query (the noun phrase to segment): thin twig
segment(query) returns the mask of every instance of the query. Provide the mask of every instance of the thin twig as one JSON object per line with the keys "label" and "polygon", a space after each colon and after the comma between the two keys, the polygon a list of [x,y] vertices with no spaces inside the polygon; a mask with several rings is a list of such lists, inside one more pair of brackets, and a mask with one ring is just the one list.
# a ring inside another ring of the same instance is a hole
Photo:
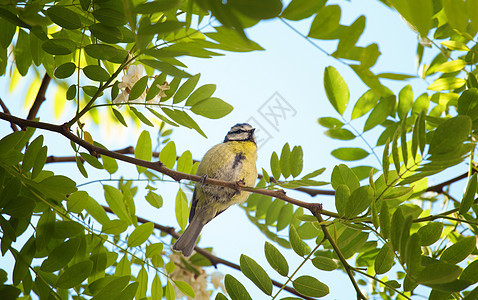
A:
{"label": "thin twig", "polygon": [[[9,114],[11,114],[8,108],[1,98],[0,99],[0,105],[2,108],[4,112],[4,113]],[[19,130],[16,124],[11,122],[10,124],[13,131],[15,132]]]}
{"label": "thin twig", "polygon": [[[215,268],[220,264],[230,267],[239,271],[241,271],[240,266],[234,263],[224,259],[218,257],[214,255],[210,252],[196,245],[194,249],[198,253],[208,259]],[[146,223],[152,223],[156,229],[168,234],[176,239],[178,239],[180,235],[177,233],[173,227],[165,226],[148,220],[141,217],[136,217],[138,221],[143,224]],[[284,284],[274,280],[272,280],[272,284],[304,299],[315,299],[303,295],[293,288],[289,286],[285,286]],[[114,212],[107,206],[101,205],[106,212],[114,214]]]}
{"label": "thin twig", "polygon": [[51,77],[46,72],[43,78],[39,89],[33,104],[31,108],[27,117],[28,120],[32,120],[35,119],[38,113],[39,109],[42,104],[46,99],[45,95],[48,87],[51,80]]}

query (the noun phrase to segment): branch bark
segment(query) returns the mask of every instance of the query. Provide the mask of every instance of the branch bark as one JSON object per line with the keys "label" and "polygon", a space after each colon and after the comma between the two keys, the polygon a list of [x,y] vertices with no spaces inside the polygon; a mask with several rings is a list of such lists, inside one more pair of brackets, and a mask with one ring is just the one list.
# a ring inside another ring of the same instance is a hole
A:
{"label": "branch bark", "polygon": [[46,99],[45,95],[48,87],[51,80],[51,78],[46,72],[43,78],[39,89],[33,104],[31,108],[27,117],[27,120],[31,120],[35,119],[38,113],[39,109],[42,104]]}
{"label": "branch bark", "polygon": [[[4,113],[9,114],[11,114],[8,108],[1,98],[0,99],[0,105],[2,108],[4,112]],[[18,131],[19,130],[16,124],[12,122],[10,122],[11,127],[14,132]]]}
{"label": "branch bark", "polygon": [[[237,270],[241,271],[240,266],[234,263],[224,259],[218,257],[214,255],[210,252],[196,245],[194,248],[196,252],[200,254],[210,261],[213,266],[217,269],[217,265],[221,264]],[[148,222],[153,224],[155,228],[177,239],[181,236],[177,233],[173,227],[165,226],[148,220],[141,217],[136,217],[138,221],[143,224]],[[310,300],[315,299],[301,294],[293,288],[285,285],[283,289],[291,293],[304,299]],[[272,280],[273,285],[280,288],[284,285],[276,280]],[[101,205],[106,212],[114,214],[114,212],[107,206]]]}
{"label": "branch bark", "polygon": [[[142,160],[102,148],[89,143],[83,140],[71,132],[67,124],[59,125],[23,119],[10,115],[4,113],[0,113],[0,119],[15,123],[22,127],[33,127],[54,132],[61,134],[70,140],[88,150],[90,154],[96,156],[100,154],[108,156],[115,159],[151,169],[159,172],[170,177],[175,181],[186,180],[198,182],[201,180],[201,176],[194,175],[176,171],[167,168],[160,162],[155,162]],[[320,210],[320,213],[335,218],[339,218],[338,214],[330,211],[322,210],[322,205],[319,203],[301,201],[291,197],[287,196],[284,190],[270,190],[258,189],[250,187],[238,187],[237,182],[230,182],[207,178],[204,183],[209,184],[226,187],[235,190],[239,189],[272,197],[277,198],[312,211]]]}

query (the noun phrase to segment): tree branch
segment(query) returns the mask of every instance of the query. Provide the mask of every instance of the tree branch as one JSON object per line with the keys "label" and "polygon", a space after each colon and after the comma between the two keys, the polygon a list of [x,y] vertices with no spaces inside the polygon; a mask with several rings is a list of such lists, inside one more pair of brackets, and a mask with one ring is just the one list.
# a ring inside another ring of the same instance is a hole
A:
{"label": "tree branch", "polygon": [[318,211],[311,211],[317,219],[319,223],[324,234],[324,237],[328,240],[338,257],[344,267],[345,270],[353,285],[357,295],[357,299],[366,299],[356,281],[352,272],[352,268],[348,263],[346,259],[342,254],[335,241],[328,231],[327,226],[323,223],[325,223],[321,215]]}
{"label": "tree branch", "polygon": [[46,72],[43,78],[39,89],[36,97],[27,117],[28,120],[32,120],[36,118],[38,112],[40,107],[42,104],[46,99],[45,95],[48,87],[51,80],[51,78]]}
{"label": "tree branch", "polygon": [[[170,177],[176,181],[179,181],[184,179],[197,182],[201,181],[201,176],[175,171],[165,167],[161,162],[146,161],[111,151],[98,147],[83,140],[71,132],[67,124],[61,125],[56,125],[48,123],[34,121],[23,119],[0,112],[0,119],[15,123],[23,127],[33,127],[59,133],[75,143],[81,146],[90,152],[90,154],[96,156],[100,154],[108,156],[115,159],[154,170]],[[338,214],[330,211],[322,210],[322,205],[319,203],[313,203],[301,201],[287,196],[284,190],[272,190],[258,189],[250,187],[239,187],[236,182],[230,182],[207,178],[204,183],[209,184],[226,187],[231,189],[238,190],[238,189],[273,197],[307,209],[311,211],[319,210],[321,214],[336,218],[340,218]]]}
{"label": "tree branch", "polygon": [[[194,249],[195,251],[203,256],[210,261],[212,265],[216,268],[218,264],[221,264],[230,267],[239,271],[241,271],[240,266],[234,263],[224,259],[218,257],[214,255],[210,252],[196,245]],[[165,226],[148,220],[140,217],[136,217],[138,221],[143,224],[146,223],[152,223],[156,229],[168,234],[176,239],[178,239],[180,235],[177,233],[173,227]],[[283,289],[291,293],[304,299],[308,299],[312,300],[313,298],[303,295],[293,288],[289,286],[285,286],[281,283],[277,281],[272,280],[273,285],[280,288],[284,287]],[[101,205],[106,212],[114,214],[114,212],[107,206]]]}
{"label": "tree branch", "polygon": [[[9,114],[11,114],[8,108],[1,98],[0,99],[0,105],[2,108],[4,112],[4,113]],[[10,122],[11,127],[14,132],[18,131],[19,130],[16,124],[12,122]]]}

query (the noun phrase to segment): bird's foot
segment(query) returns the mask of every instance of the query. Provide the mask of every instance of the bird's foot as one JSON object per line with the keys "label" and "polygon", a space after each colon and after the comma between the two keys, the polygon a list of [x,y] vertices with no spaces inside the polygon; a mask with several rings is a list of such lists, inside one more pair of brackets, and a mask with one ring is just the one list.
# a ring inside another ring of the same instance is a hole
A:
{"label": "bird's foot", "polygon": [[240,193],[242,188],[242,187],[246,186],[245,181],[245,179],[243,178],[235,182],[235,186],[234,189],[236,190],[236,194]]}
{"label": "bird's foot", "polygon": [[208,177],[208,175],[207,174],[203,174],[201,177],[200,181],[198,181],[202,184],[204,184]]}

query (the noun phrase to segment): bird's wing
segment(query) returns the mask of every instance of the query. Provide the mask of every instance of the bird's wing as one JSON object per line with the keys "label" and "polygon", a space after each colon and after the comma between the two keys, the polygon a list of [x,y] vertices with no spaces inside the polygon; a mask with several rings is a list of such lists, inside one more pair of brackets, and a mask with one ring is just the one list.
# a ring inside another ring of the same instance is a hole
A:
{"label": "bird's wing", "polygon": [[195,212],[198,200],[196,196],[197,192],[197,188],[195,188],[193,193],[191,205],[189,217],[190,224],[195,214]]}

